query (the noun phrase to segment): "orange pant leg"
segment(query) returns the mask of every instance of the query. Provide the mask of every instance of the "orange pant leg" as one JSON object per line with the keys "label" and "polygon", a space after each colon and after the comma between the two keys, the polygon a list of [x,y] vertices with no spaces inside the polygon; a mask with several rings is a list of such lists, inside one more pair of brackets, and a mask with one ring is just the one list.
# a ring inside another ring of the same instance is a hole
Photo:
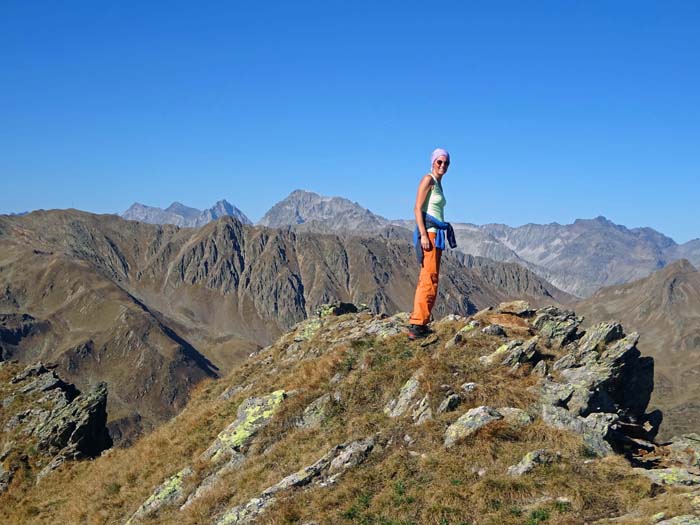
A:
{"label": "orange pant leg", "polygon": [[413,310],[409,321],[411,324],[424,325],[430,321],[431,312],[436,300],[438,290],[439,272],[442,250],[435,248],[435,233],[428,232],[432,247],[428,250],[423,250],[423,265],[421,269],[415,294]]}

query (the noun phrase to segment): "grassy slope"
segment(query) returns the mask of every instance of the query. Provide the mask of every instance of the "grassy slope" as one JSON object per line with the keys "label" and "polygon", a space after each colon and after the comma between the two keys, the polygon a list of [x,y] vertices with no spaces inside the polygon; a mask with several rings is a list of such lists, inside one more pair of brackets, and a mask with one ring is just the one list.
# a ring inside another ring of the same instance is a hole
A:
{"label": "grassy slope", "polygon": [[[382,433],[384,446],[378,447],[364,464],[347,472],[336,485],[284,493],[258,523],[303,523],[313,519],[319,523],[436,524],[482,523],[495,524],[577,523],[623,514],[640,505],[655,511],[685,512],[690,508],[687,499],[672,493],[650,501],[650,482],[636,475],[621,456],[591,461],[576,434],[549,428],[538,421],[526,429],[513,428],[499,421],[447,451],[442,445],[445,428],[469,408],[485,404],[526,408],[535,398],[526,389],[535,382],[529,374],[509,375],[506,367],[486,369],[478,364],[478,356],[492,352],[502,341],[476,332],[461,346],[445,351],[442,346],[465,322],[451,321],[439,323],[437,343],[423,347],[399,335],[381,339],[367,336],[341,343],[336,340],[357,324],[369,321],[368,313],[324,319],[321,329],[296,347],[296,358],[286,358],[295,334],[299,336],[312,321],[307,322],[234,370],[226,379],[200,384],[184,412],[128,449],[113,450],[94,461],[71,464],[50,475],[36,489],[0,496],[0,521],[8,523],[123,523],[164,479],[190,464],[196,469],[190,484],[207,476],[209,465],[194,460],[235,416],[237,407],[244,398],[282,388],[293,392],[268,426],[256,435],[247,453],[249,458],[242,468],[225,476],[210,492],[182,513],[171,507],[145,520],[145,524],[210,523],[229,507],[243,503],[290,473],[318,460],[333,444]],[[404,382],[421,366],[426,371],[422,384],[430,396],[433,413],[443,398],[441,385],[450,385],[456,392],[464,382],[475,381],[480,387],[454,412],[443,414],[417,428],[409,418],[390,419],[382,413],[384,405],[397,394]],[[547,447],[560,451],[564,461],[515,479],[505,475],[507,467],[517,463],[526,452]],[[318,430],[298,429],[295,423],[308,403],[328,392],[341,394]],[[218,396],[231,385],[252,385],[227,401]],[[535,503],[544,496],[566,496],[571,503]],[[342,379],[334,384],[329,381],[339,372]],[[408,433],[415,441],[410,445],[403,439]]]}

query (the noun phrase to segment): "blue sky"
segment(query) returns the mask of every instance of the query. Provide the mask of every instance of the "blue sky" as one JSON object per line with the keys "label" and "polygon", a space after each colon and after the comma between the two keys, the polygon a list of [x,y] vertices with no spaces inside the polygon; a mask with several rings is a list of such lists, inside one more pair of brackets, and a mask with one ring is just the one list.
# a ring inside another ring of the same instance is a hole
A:
{"label": "blue sky", "polygon": [[428,168],[430,151],[438,145],[450,149],[453,163],[444,181],[448,220],[477,223],[565,223],[601,215],[629,227],[650,226],[682,242],[700,236],[700,1],[604,1],[356,2],[43,2],[3,0],[0,4],[0,213],[72,207],[100,213],[121,212],[135,201],[163,207],[176,200],[202,209],[225,197],[254,220],[296,188],[349,198],[388,218],[410,218],[418,179]]}

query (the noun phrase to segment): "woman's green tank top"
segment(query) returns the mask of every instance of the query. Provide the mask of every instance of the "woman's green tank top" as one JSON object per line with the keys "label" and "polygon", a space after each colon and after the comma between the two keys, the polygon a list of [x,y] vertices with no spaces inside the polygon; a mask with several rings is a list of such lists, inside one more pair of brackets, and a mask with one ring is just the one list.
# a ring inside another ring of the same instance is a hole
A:
{"label": "woman's green tank top", "polygon": [[[431,174],[430,174],[434,181],[434,183],[422,207],[422,211],[431,215],[439,220],[444,222],[444,208],[446,203],[446,199],[443,193],[442,187],[439,181]],[[427,232],[437,232],[437,228],[428,228]]]}

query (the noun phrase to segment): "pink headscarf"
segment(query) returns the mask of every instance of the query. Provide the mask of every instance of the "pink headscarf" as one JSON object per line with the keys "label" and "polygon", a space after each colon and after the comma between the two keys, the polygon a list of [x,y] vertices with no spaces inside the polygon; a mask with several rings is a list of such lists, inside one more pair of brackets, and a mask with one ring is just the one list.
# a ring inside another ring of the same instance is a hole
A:
{"label": "pink headscarf", "polygon": [[450,156],[448,152],[444,149],[440,148],[436,148],[432,153],[431,158],[431,167],[435,160],[441,156],[445,156],[447,161],[451,160],[450,159]]}

